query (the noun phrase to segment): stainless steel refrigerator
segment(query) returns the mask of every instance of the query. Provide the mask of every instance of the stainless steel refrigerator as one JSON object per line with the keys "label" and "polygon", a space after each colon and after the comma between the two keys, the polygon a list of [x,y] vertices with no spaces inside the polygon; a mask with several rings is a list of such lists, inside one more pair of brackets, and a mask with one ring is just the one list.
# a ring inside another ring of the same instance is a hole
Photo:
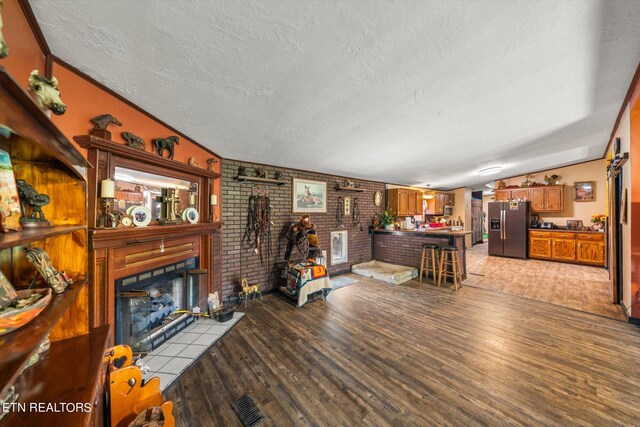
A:
{"label": "stainless steel refrigerator", "polygon": [[489,237],[488,244],[488,251],[489,255],[519,258],[527,258],[527,252],[528,202],[490,202],[488,205]]}

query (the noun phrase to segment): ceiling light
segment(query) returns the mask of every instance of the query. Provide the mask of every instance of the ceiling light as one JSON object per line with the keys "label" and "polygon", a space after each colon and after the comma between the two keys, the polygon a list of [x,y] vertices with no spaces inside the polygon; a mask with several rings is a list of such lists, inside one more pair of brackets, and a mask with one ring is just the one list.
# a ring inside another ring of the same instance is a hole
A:
{"label": "ceiling light", "polygon": [[427,184],[426,187],[427,187],[427,191],[423,194],[422,198],[426,200],[429,200],[434,198],[435,196],[435,192],[432,190],[430,190],[430,184]]}
{"label": "ceiling light", "polygon": [[478,174],[483,176],[488,175],[494,174],[499,172],[503,169],[502,168],[501,166],[493,166],[495,167],[491,167],[483,169],[477,172]]}

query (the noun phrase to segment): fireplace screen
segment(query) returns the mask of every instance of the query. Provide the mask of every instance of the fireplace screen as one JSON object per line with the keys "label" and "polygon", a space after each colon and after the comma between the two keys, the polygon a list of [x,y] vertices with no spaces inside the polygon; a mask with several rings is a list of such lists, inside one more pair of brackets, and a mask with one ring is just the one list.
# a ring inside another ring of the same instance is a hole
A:
{"label": "fireplace screen", "polygon": [[192,322],[194,318],[185,314],[184,311],[192,311],[195,306],[206,311],[206,283],[201,283],[201,274],[203,270],[197,270],[197,257],[124,278],[116,281],[116,343],[129,345],[136,351],[151,351]]}

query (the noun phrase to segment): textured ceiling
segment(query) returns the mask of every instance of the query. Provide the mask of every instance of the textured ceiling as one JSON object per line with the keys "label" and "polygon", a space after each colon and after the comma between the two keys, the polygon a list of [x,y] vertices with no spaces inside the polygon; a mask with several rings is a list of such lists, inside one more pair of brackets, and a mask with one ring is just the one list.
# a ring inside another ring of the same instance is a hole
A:
{"label": "textured ceiling", "polygon": [[[482,186],[489,180],[601,157],[640,56],[640,1],[502,1],[376,2],[354,1],[196,1],[160,0],[116,1],[90,0],[30,1],[53,53],[226,158],[233,158],[409,185],[430,183],[434,187]],[[477,176],[477,170],[496,165],[504,167],[502,173],[488,177]]]}

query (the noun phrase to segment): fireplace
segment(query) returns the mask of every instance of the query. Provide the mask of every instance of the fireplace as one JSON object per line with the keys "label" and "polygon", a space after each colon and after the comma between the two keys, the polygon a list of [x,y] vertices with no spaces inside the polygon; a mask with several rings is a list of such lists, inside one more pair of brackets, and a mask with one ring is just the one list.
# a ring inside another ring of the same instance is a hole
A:
{"label": "fireplace", "polygon": [[205,270],[197,270],[198,258],[196,257],[122,278],[116,281],[115,314],[115,343],[130,345],[135,352],[147,352],[155,349],[194,321],[194,317],[181,311],[192,311],[194,307],[206,310],[206,284],[203,289],[200,280],[200,274]]}

